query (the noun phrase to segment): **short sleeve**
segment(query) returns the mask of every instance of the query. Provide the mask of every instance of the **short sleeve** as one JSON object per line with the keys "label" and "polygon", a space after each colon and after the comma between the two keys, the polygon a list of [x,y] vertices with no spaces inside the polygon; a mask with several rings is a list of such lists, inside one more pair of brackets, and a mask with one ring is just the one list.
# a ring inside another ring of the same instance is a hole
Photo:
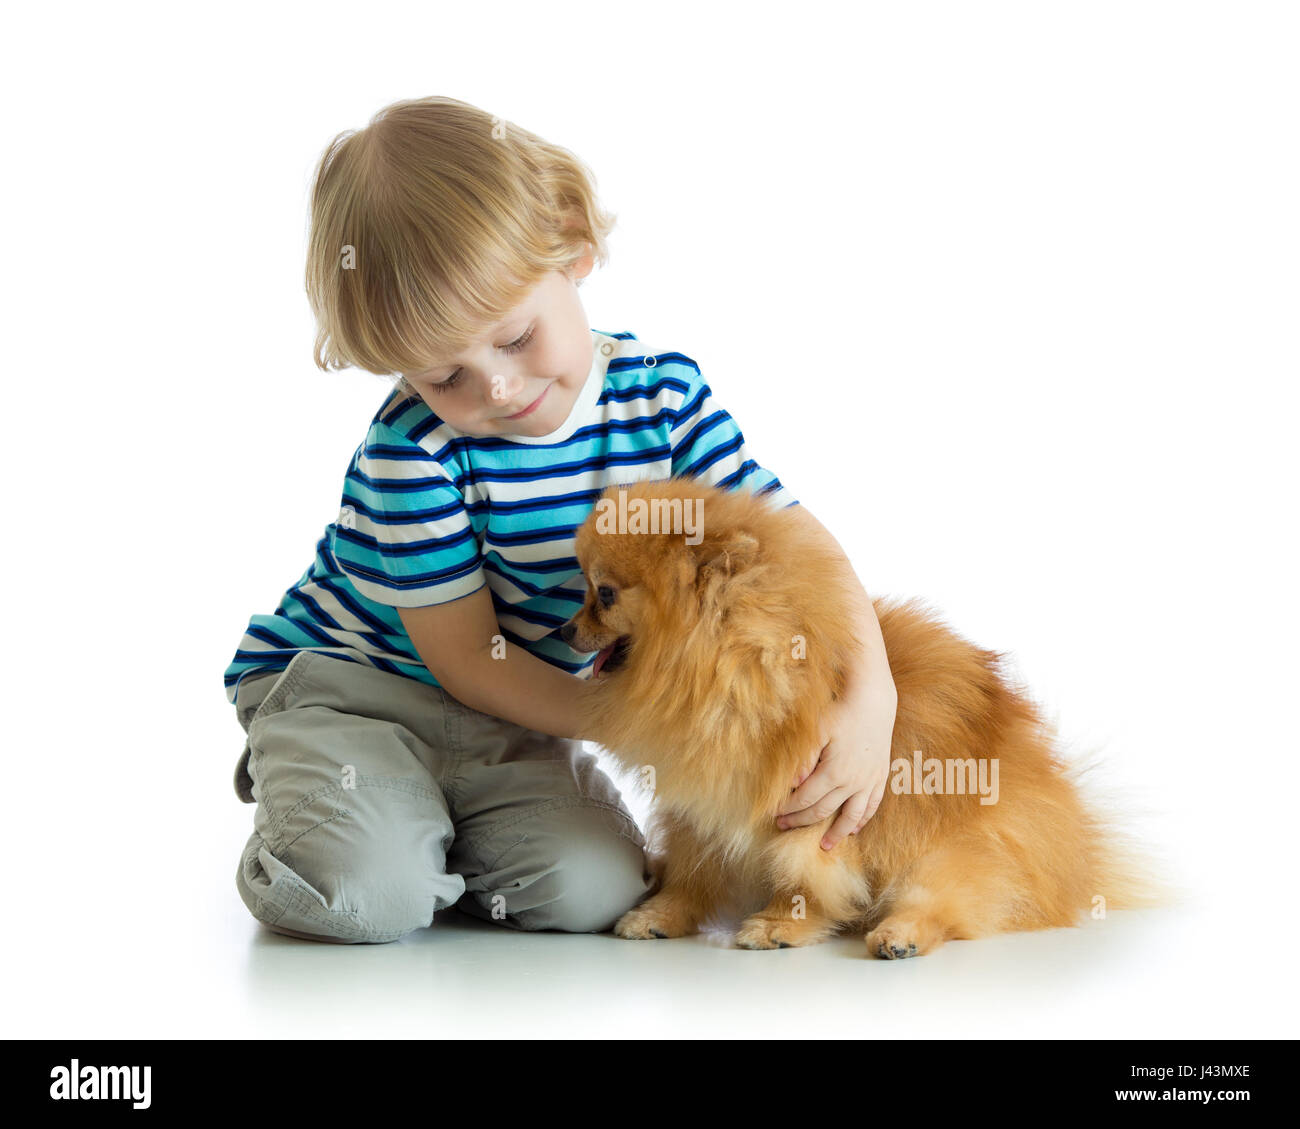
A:
{"label": "short sleeve", "polygon": [[387,427],[377,424],[354,456],[345,481],[340,515],[331,528],[331,549],[338,566],[362,596],[390,607],[419,607],[449,602],[473,593],[486,583],[479,546],[462,493],[446,467],[421,447]]}
{"label": "short sleeve", "polygon": [[708,483],[728,490],[743,489],[765,498],[775,509],[799,504],[792,493],[782,484],[776,474],[759,463],[750,449],[738,424],[715,400],[710,387],[692,362],[685,370],[687,388],[677,409],[671,432],[672,472],[674,476],[698,477]]}

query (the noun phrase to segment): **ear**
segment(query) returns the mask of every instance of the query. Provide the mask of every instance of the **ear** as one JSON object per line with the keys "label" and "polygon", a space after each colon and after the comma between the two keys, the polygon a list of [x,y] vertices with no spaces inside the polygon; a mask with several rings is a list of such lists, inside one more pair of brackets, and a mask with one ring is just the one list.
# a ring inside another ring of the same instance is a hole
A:
{"label": "ear", "polygon": [[595,266],[594,249],[590,243],[583,243],[583,249],[565,269],[564,273],[578,286],[591,272]]}
{"label": "ear", "polygon": [[699,564],[698,583],[702,589],[715,580],[723,581],[738,574],[750,565],[756,557],[759,545],[757,538],[743,531],[737,531],[726,539],[702,545],[702,559]]}
{"label": "ear", "polygon": [[707,542],[695,547],[688,547],[678,552],[675,563],[679,585],[683,587],[696,583],[700,587],[706,586],[711,579],[724,579],[735,575],[750,565],[757,556],[759,545],[757,538],[745,531],[738,531],[725,539]]}

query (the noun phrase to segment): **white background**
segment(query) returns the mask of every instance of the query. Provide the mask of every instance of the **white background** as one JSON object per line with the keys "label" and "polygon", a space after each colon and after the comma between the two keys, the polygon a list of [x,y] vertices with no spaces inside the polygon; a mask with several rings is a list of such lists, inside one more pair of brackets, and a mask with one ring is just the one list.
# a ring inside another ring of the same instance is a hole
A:
{"label": "white background", "polygon": [[[1296,1036],[1295,426],[1300,245],[1300,23],[1291,4],[1129,2],[827,5],[392,4],[223,5],[209,10],[87,5],[6,15],[4,233],[7,692],[3,1037],[377,1034],[1275,1036]],[[590,325],[693,356],[761,460],[838,536],[871,594],[922,595],[980,645],[1009,650],[1074,752],[1102,751],[1111,783],[1190,896],[1177,910],[1115,915],[1077,930],[956,943],[915,962],[871,962],[854,938],[804,951],[740,953],[709,937],[638,947],[608,936],[527,935],[452,921],[388,946],[319,946],[267,935],[245,910],[233,879],[253,819],[230,785],[243,738],[220,678],[251,613],[272,611],[337,511],[343,472],[388,384],[365,372],[319,373],[302,282],[309,176],[325,143],[397,99],[433,94],[460,97],[574,150],[594,171],[603,202],[618,215],[610,264],[582,287]]]}

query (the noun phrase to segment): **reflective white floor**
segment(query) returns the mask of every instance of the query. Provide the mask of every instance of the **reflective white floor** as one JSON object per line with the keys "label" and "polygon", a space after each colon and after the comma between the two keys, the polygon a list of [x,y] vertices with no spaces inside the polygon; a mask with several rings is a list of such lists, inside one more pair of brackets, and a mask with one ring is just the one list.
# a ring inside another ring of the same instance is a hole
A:
{"label": "reflective white floor", "polygon": [[[1081,927],[950,943],[931,954],[895,963],[869,958],[861,938],[842,937],[812,948],[760,952],[732,949],[727,934],[633,943],[614,936],[519,932],[447,910],[429,927],[388,945],[329,945],[281,937],[253,921],[234,888],[235,865],[252,826],[252,807],[237,802],[230,785],[229,727],[214,724],[208,755],[176,759],[148,746],[150,777],[168,785],[142,794],[140,772],[119,758],[86,759],[75,791],[32,790],[8,830],[46,828],[7,845],[9,892],[1,947],[8,976],[0,1032],[4,1038],[397,1037],[804,1037],[893,1038],[920,1037],[1296,1037],[1300,976],[1292,959],[1297,922],[1290,832],[1278,819],[1249,818],[1251,785],[1238,796],[1222,774],[1175,777],[1189,792],[1164,797],[1179,818],[1152,825],[1150,837],[1180,863],[1173,875],[1190,893],[1177,909],[1116,912]],[[645,804],[631,792],[628,806],[641,819]],[[1264,793],[1284,804],[1288,787]]]}
{"label": "reflective white floor", "polygon": [[1192,909],[1115,914],[1081,928],[952,943],[925,957],[897,962],[870,959],[861,940],[842,938],[813,948],[754,952],[730,948],[727,934],[635,943],[607,935],[516,932],[446,910],[431,927],[389,945],[341,946],[298,941],[268,932],[235,905],[188,930],[105,931],[88,922],[85,932],[29,946],[26,974],[13,985],[17,1008],[8,1012],[5,1035],[31,1037],[643,1037],[1137,1037],[1150,1038],[1295,1036],[1295,1017],[1276,1003],[1295,994],[1295,972],[1244,932],[1217,929],[1211,912]]}

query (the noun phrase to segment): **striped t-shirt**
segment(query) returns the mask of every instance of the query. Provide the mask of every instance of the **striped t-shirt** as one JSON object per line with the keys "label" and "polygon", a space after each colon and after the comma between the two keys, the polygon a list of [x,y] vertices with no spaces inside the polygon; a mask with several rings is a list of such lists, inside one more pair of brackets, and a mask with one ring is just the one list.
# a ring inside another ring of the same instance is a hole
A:
{"label": "striped t-shirt", "polygon": [[575,534],[606,486],[685,475],[728,489],[747,489],[781,507],[798,504],[773,473],[755,461],[737,424],[714,399],[695,362],[678,352],[650,352],[630,333],[593,333],[593,364],[566,422],[547,436],[475,437],[442,421],[422,399],[395,389],[380,406],[344,477],[340,514],[317,542],[314,561],[283,597],[275,613],[254,615],[225,674],[226,697],[233,703],[241,677],[282,670],[301,649],[315,650],[436,685],[401,623],[397,609],[454,601],[488,584],[503,638],[557,667],[586,678],[596,655],[575,652],[557,634],[583,603],[586,585],[575,555]]}

